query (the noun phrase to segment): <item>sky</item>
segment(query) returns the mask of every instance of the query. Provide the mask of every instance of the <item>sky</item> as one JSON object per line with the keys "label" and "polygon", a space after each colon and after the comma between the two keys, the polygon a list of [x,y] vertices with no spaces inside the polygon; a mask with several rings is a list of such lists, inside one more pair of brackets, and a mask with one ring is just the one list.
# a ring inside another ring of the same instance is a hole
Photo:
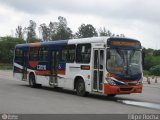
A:
{"label": "sky", "polygon": [[[34,20],[37,24],[37,28],[40,24],[45,23],[48,25],[50,21],[54,22],[58,21],[58,16],[62,16],[66,18],[68,23],[68,26],[72,29],[73,33],[77,32],[81,24],[91,24],[99,31],[100,27],[104,27],[109,30],[113,33],[118,34],[123,34],[127,37],[134,38],[140,40],[143,46],[146,48],[160,49],[160,0],[0,0],[0,37],[8,35],[15,36],[15,30],[19,24],[23,27],[27,27],[29,24],[29,20]],[[40,37],[40,33],[37,33],[37,36]]]}

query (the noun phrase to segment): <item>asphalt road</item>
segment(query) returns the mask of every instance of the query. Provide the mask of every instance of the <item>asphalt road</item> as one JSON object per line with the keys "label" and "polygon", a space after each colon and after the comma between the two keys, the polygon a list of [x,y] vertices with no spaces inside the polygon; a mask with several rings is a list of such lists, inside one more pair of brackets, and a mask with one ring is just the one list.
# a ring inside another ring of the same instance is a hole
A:
{"label": "asphalt road", "polygon": [[61,89],[54,89],[45,87],[39,88],[29,88],[28,83],[14,79],[12,76],[11,71],[0,71],[0,113],[29,114],[71,114],[69,113],[78,114],[117,114],[115,113],[122,114],[145,113],[160,113],[160,86],[156,85],[152,86],[153,85],[144,85],[143,93],[142,94],[120,95],[119,95],[112,99],[105,96],[90,95],[87,97],[80,97],[75,94],[75,92]]}

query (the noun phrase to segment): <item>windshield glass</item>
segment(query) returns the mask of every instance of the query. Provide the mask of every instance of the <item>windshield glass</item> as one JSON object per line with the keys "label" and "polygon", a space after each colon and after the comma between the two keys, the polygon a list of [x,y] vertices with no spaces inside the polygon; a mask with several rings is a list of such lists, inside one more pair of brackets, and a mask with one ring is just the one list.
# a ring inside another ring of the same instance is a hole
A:
{"label": "windshield glass", "polygon": [[112,73],[123,75],[136,75],[142,73],[142,67],[141,63],[142,65],[141,55],[141,51],[137,50],[129,50],[115,49],[111,49],[109,50],[110,52],[110,56],[111,57],[107,58],[107,70]]}

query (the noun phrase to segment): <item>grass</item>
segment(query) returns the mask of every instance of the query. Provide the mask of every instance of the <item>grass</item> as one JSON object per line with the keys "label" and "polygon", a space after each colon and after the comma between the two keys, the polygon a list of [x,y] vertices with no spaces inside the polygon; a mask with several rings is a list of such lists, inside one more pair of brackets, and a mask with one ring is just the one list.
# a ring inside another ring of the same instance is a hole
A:
{"label": "grass", "polygon": [[13,66],[12,64],[4,63],[0,63],[0,70],[10,70],[14,67]]}
{"label": "grass", "polygon": [[144,77],[145,76],[151,76],[151,73],[149,71],[145,70],[143,72]]}

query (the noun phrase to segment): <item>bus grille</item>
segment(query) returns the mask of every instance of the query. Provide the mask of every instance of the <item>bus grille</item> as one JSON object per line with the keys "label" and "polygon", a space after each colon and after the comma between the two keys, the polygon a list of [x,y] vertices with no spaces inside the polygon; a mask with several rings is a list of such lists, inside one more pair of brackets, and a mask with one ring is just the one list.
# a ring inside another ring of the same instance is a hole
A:
{"label": "bus grille", "polygon": [[120,88],[120,91],[131,91],[133,89],[131,88]]}
{"label": "bus grille", "polygon": [[137,84],[135,83],[128,83],[129,86],[135,86]]}

